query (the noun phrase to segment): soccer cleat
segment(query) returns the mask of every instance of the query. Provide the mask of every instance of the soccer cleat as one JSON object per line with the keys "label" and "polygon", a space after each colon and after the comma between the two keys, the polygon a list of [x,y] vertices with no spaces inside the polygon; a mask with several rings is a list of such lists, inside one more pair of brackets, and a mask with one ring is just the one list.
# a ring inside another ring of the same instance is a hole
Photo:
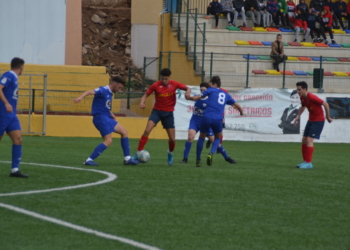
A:
{"label": "soccer cleat", "polygon": [[301,167],[299,166],[307,162],[304,161],[303,162],[297,165],[296,164],[296,168],[297,168]]}
{"label": "soccer cleat", "polygon": [[211,143],[209,139],[206,144],[206,147],[207,149],[210,148]]}
{"label": "soccer cleat", "polygon": [[172,165],[173,163],[173,154],[168,152],[168,165]]}
{"label": "soccer cleat", "polygon": [[197,159],[196,162],[196,167],[201,167],[202,163],[201,164],[201,159]]}
{"label": "soccer cleat", "polygon": [[312,169],[313,167],[312,163],[311,162],[309,163],[305,162],[305,163],[300,164],[299,169]]}
{"label": "soccer cleat", "polygon": [[236,164],[237,162],[233,159],[229,157],[226,159],[225,160],[231,164]]}
{"label": "soccer cleat", "polygon": [[82,164],[84,165],[95,166],[99,166],[99,164],[98,164],[93,161],[86,161]]}
{"label": "soccer cleat", "polygon": [[187,160],[189,159],[185,158],[181,161],[179,162],[182,163],[187,163],[189,161]]}
{"label": "soccer cleat", "polygon": [[207,156],[207,165],[210,166],[212,165],[212,153],[209,153]]}
{"label": "soccer cleat", "polygon": [[18,169],[18,171],[12,173],[11,171],[10,176],[11,177],[15,177],[26,178],[30,177],[28,175],[21,173]]}
{"label": "soccer cleat", "polygon": [[137,153],[137,151],[134,155],[135,156],[130,157],[134,160],[138,160]]}
{"label": "soccer cleat", "polygon": [[124,160],[124,165],[136,165],[140,163],[139,161],[132,158],[131,157],[128,161]]}

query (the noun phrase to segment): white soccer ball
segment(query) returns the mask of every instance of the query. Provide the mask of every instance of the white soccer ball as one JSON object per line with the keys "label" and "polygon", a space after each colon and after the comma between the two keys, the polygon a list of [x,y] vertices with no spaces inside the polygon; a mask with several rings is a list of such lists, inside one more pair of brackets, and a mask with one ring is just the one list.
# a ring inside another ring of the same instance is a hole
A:
{"label": "white soccer ball", "polygon": [[144,150],[141,151],[137,153],[137,157],[140,162],[145,163],[149,161],[150,159],[150,155],[148,151]]}

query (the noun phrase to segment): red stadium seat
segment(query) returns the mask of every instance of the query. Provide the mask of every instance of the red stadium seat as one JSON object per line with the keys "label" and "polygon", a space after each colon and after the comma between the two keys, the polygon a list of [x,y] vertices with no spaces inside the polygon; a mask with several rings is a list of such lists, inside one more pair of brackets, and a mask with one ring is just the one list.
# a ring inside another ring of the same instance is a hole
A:
{"label": "red stadium seat", "polygon": [[301,61],[312,61],[312,59],[308,57],[296,57]]}
{"label": "red stadium seat", "polygon": [[346,72],[349,76],[350,76],[350,72]]}
{"label": "red stadium seat", "polygon": [[302,46],[300,43],[296,42],[289,42],[287,43],[291,46]]}
{"label": "red stadium seat", "polygon": [[[285,71],[285,76],[286,75],[293,75],[295,74],[291,71],[287,71],[289,70]],[[284,72],[282,69],[280,72],[283,76],[283,72]]]}
{"label": "red stadium seat", "polygon": [[313,43],[317,46],[315,47],[330,47],[326,44],[322,43]]}
{"label": "red stadium seat", "polygon": [[350,59],[348,58],[336,58],[341,62],[350,62]]}
{"label": "red stadium seat", "polygon": [[241,27],[239,28],[243,31],[254,31],[254,29],[247,27]]}
{"label": "red stadium seat", "polygon": [[263,70],[252,70],[252,73],[257,74],[268,74]]}
{"label": "red stadium seat", "polygon": [[262,45],[262,43],[258,41],[249,41],[247,42],[251,45]]}
{"label": "red stadium seat", "polygon": [[280,32],[280,30],[276,28],[272,28],[268,27],[265,29],[269,32]]}
{"label": "red stadium seat", "polygon": [[331,72],[324,72],[324,76],[333,76],[335,75]]}

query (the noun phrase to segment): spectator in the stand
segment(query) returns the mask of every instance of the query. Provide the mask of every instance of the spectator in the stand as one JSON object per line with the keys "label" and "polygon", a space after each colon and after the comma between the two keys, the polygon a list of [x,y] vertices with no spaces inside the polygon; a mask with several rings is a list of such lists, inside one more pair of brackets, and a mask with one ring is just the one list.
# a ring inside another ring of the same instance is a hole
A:
{"label": "spectator in the stand", "polygon": [[237,18],[240,13],[241,17],[242,15],[243,27],[246,27],[246,18],[244,8],[244,0],[233,0],[234,16],[233,26],[235,26],[237,22]]}
{"label": "spectator in the stand", "polygon": [[295,18],[294,26],[295,34],[295,38],[294,42],[297,42],[300,30],[302,29],[304,33],[304,37],[302,41],[303,42],[305,42],[309,36],[310,30],[308,27],[308,25],[304,15],[302,13],[300,9],[299,9]]}
{"label": "spectator in the stand", "polygon": [[222,5],[217,1],[219,0],[213,0],[207,8],[207,16],[204,18],[209,19],[210,19],[210,17],[209,15],[211,14],[215,16],[215,28],[218,29],[219,16],[222,11]]}
{"label": "spectator in the stand", "polygon": [[258,0],[245,0],[244,7],[244,8],[246,12],[251,18],[253,22],[255,27],[258,27],[261,21],[261,16],[259,11],[259,7],[257,1]]}
{"label": "spectator in the stand", "polygon": [[279,11],[278,4],[277,0],[268,0],[267,3],[267,11],[272,15],[272,19],[273,21],[272,26],[278,26],[279,24],[279,18],[278,13]]}
{"label": "spectator in the stand", "polygon": [[287,15],[288,9],[287,4],[285,0],[278,0],[279,10],[278,14],[281,19],[281,20],[283,27],[287,28],[291,27],[290,20],[288,14]]}
{"label": "spectator in the stand", "polygon": [[344,31],[345,28],[342,19],[342,17],[348,18],[347,9],[346,3],[342,0],[340,0],[334,3],[334,14],[337,18],[339,21],[340,25]]}
{"label": "spectator in the stand", "polygon": [[288,12],[287,12],[289,16],[290,19],[294,20],[295,16],[296,16],[297,10],[295,3],[294,4],[293,0],[288,0],[287,3]]}
{"label": "spectator in the stand", "polygon": [[322,12],[325,5],[325,2],[322,0],[311,0],[309,7],[310,9],[314,9],[318,12],[320,13]]}
{"label": "spectator in the stand", "polygon": [[259,7],[261,16],[261,21],[264,28],[265,28],[271,24],[272,20],[272,16],[267,10],[267,0],[257,0],[258,2]]}
{"label": "spectator in the stand", "polygon": [[[332,41],[333,44],[336,43],[333,36],[332,27],[332,19],[333,19],[331,14],[330,13],[328,5],[323,8],[321,19],[321,30],[323,33],[328,32]],[[326,38],[325,41],[326,45],[328,42],[328,41]]]}
{"label": "spectator in the stand", "polygon": [[332,25],[335,30],[336,28],[339,29],[340,27],[338,25],[338,19],[334,12],[334,3],[330,0],[325,0],[324,4],[329,7],[330,12],[333,17],[333,21]]}
{"label": "spectator in the stand", "polygon": [[305,0],[300,0],[299,4],[295,7],[298,9],[301,9],[302,12],[305,17],[307,17],[307,16],[309,13],[309,8],[308,6],[305,2]]}
{"label": "spectator in the stand", "polygon": [[220,4],[222,5],[222,13],[227,16],[228,24],[229,26],[233,25],[234,16],[233,9],[233,5],[232,0],[221,0]]}
{"label": "spectator in the stand", "polygon": [[[324,40],[320,38],[321,31],[320,28],[320,19],[319,14],[316,10],[312,9],[312,11],[310,8],[309,12],[310,12],[307,18],[308,27],[310,28],[310,34],[313,41],[315,44],[315,42],[320,43]],[[313,32],[315,32],[317,36],[317,38],[314,37]],[[326,39],[325,35],[326,34],[322,33],[323,38]]]}
{"label": "spectator in the stand", "polygon": [[278,34],[275,41],[273,42],[271,46],[271,50],[270,57],[272,58],[273,62],[273,68],[277,70],[279,73],[279,64],[284,61],[287,57],[284,54],[284,46],[282,40],[282,35],[280,34]]}

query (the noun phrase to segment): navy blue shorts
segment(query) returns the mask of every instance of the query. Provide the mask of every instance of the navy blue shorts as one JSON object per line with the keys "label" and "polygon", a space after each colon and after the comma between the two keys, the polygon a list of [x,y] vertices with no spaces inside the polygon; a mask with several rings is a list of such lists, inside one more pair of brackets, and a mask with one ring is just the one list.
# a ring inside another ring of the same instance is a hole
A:
{"label": "navy blue shorts", "polygon": [[157,126],[157,124],[160,120],[162,124],[164,129],[176,128],[175,127],[174,120],[174,116],[172,111],[168,112],[166,111],[162,111],[154,109],[153,109],[151,114],[149,118],[149,120],[153,121]]}
{"label": "navy blue shorts", "polygon": [[211,128],[213,130],[211,131],[215,134],[219,134],[218,133],[222,132],[222,119],[215,119],[208,117],[203,117],[201,123],[200,128],[200,132],[208,134],[210,131]]}
{"label": "navy blue shorts", "polygon": [[317,139],[319,139],[324,126],[325,121],[316,121],[312,122],[308,121],[305,128],[303,137],[309,137]]}
{"label": "navy blue shorts", "polygon": [[[192,129],[196,131],[196,134],[199,130],[200,132],[200,122],[196,121],[195,121],[191,119],[190,122],[189,129]],[[207,136],[213,136],[214,134],[211,128],[209,129],[209,133],[207,133]]]}
{"label": "navy blue shorts", "polygon": [[18,130],[22,130],[21,129],[20,123],[17,117],[2,117],[1,115],[0,120],[0,136],[3,136],[4,132],[6,131],[7,134],[12,131]]}
{"label": "navy blue shorts", "polygon": [[114,132],[115,132],[115,126],[119,123],[111,117],[106,115],[97,115],[93,117],[93,122],[94,126],[98,129],[102,137],[103,137]]}

